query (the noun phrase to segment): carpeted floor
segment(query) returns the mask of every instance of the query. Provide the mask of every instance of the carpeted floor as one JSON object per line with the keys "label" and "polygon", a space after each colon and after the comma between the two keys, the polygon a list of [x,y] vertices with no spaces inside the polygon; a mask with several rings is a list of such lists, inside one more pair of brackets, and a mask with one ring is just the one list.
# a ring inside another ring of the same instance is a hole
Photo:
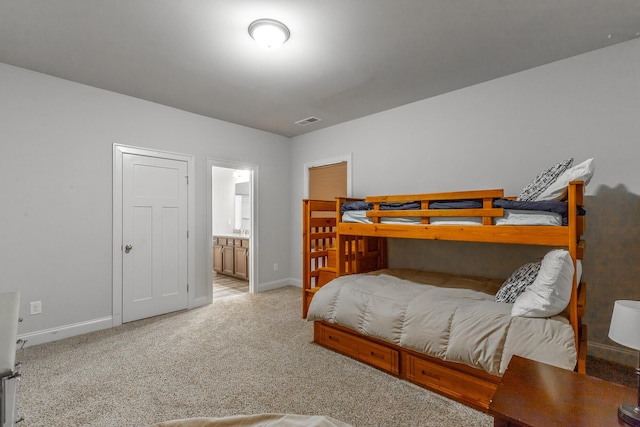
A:
{"label": "carpeted floor", "polygon": [[[493,419],[484,414],[311,343],[313,325],[300,318],[300,288],[287,287],[273,291],[216,300],[212,305],[126,324],[119,327],[19,350],[17,360],[22,362],[23,381],[19,384],[18,410],[25,420],[20,426],[147,426],[160,421],[193,417],[218,417],[243,414],[280,413],[328,416],[356,426],[493,426]],[[609,376],[611,368],[605,365],[600,371]]]}
{"label": "carpeted floor", "polygon": [[588,356],[587,363],[587,375],[604,379],[611,382],[627,386],[628,387],[638,389],[638,376],[634,367],[627,366],[601,359]]}
{"label": "carpeted floor", "polygon": [[200,416],[211,417],[271,412],[329,416],[356,426],[493,426],[492,419],[486,415],[311,343],[313,325],[300,318],[300,288],[287,287],[268,292],[223,299],[205,307],[130,323],[119,327],[19,350],[17,359],[23,363],[23,381],[19,384],[18,411],[26,419],[20,426],[146,426],[159,421]]}

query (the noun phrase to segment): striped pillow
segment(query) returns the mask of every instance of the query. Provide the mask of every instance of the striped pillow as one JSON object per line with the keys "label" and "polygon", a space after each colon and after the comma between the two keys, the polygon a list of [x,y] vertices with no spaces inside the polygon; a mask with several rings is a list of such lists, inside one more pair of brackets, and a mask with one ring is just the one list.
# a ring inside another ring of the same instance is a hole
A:
{"label": "striped pillow", "polygon": [[502,285],[495,296],[495,302],[514,303],[517,298],[525,289],[528,286],[534,282],[539,272],[541,266],[542,258],[539,258],[524,265],[517,269]]}
{"label": "striped pillow", "polygon": [[540,195],[563,174],[566,170],[570,168],[573,162],[573,158],[569,158],[552,166],[538,175],[528,184],[523,189],[516,199],[519,201],[535,201],[539,195]]}

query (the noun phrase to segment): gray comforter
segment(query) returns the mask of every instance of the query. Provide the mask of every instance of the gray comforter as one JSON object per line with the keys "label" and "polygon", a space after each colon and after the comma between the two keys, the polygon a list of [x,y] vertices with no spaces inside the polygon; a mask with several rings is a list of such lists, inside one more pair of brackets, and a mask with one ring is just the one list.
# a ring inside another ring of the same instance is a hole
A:
{"label": "gray comforter", "polygon": [[397,345],[448,361],[461,363],[484,370],[493,375],[502,375],[514,354],[567,369],[573,369],[576,363],[576,351],[573,330],[568,320],[562,315],[546,318],[534,318],[514,317],[510,315],[512,304],[495,302],[493,294],[485,293],[491,289],[486,282],[465,278],[460,282],[450,275],[421,277],[412,272],[412,279],[422,283],[400,279],[384,270],[381,274],[359,274],[340,277],[323,286],[312,299],[307,320],[321,320],[342,325],[365,335],[375,337]]}

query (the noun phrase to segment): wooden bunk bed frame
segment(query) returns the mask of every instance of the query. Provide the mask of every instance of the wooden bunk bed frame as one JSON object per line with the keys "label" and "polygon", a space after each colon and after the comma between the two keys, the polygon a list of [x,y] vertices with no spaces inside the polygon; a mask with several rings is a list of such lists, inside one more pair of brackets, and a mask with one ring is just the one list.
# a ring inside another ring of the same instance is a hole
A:
{"label": "wooden bunk bed frame", "polygon": [[[369,272],[387,267],[386,238],[401,238],[535,245],[567,248],[576,267],[576,260],[583,259],[585,243],[581,238],[585,228],[585,217],[578,215],[578,206],[583,206],[584,186],[583,181],[574,181],[568,185],[568,226],[548,226],[492,225],[494,218],[503,216],[503,208],[492,208],[494,199],[505,198],[502,190],[489,190],[389,196],[368,197],[363,200],[374,204],[373,210],[367,212],[373,223],[340,223],[342,203],[361,199],[338,198],[334,201],[303,200],[303,266],[302,317],[306,318],[309,305],[316,291],[332,279],[343,275]],[[361,334],[346,327],[322,321],[314,321],[314,342],[399,377],[485,412],[500,381],[499,377],[462,364],[448,362]],[[577,356],[576,371],[584,374],[586,370],[587,340],[587,326],[582,324],[586,300],[586,283],[576,286],[576,273],[568,310],[569,319],[575,333]],[[482,199],[484,207],[476,209],[429,209],[429,203],[436,201],[467,200]],[[471,216],[482,218],[482,225],[430,225],[430,217],[467,217]],[[418,201],[422,204],[420,210],[380,211],[380,203]],[[380,217],[419,217],[421,224],[406,225],[381,223]]]}

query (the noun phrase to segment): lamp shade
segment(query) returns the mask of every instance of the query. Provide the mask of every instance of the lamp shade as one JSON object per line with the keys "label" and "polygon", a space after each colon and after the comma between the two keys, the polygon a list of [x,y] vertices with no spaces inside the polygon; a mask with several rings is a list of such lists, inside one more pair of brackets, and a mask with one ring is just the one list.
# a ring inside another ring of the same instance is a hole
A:
{"label": "lamp shade", "polygon": [[636,350],[640,350],[640,301],[620,300],[615,302],[609,333],[609,338],[618,343],[625,346]]}

